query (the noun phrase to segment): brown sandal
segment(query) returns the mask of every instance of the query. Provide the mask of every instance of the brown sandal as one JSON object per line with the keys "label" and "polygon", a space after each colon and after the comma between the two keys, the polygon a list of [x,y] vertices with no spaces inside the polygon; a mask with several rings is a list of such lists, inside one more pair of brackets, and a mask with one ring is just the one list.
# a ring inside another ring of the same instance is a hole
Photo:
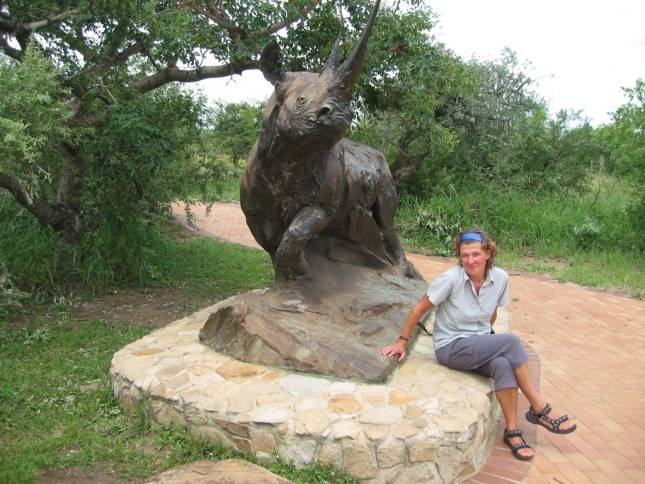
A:
{"label": "brown sandal", "polygon": [[[533,459],[533,455],[526,456],[519,454],[519,450],[524,448],[533,449],[524,439],[521,430],[514,430],[510,431],[505,428],[503,440],[506,445],[510,448],[512,453],[515,458],[521,460],[525,461]],[[516,444],[512,444],[509,439],[514,437],[519,437],[522,439],[522,443]]]}
{"label": "brown sandal", "polygon": [[560,429],[561,424],[569,420],[568,415],[563,415],[556,419],[552,419],[547,416],[552,410],[551,406],[547,403],[541,412],[535,412],[530,407],[526,414],[526,419],[532,423],[541,425],[551,432],[558,434],[567,434],[573,432],[578,427],[574,423],[570,428],[564,429]]}

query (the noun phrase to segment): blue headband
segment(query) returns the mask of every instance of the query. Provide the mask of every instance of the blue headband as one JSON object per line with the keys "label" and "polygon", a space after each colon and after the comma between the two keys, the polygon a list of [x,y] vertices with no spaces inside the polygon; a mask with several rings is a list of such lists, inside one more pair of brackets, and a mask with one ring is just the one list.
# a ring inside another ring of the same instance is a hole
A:
{"label": "blue headband", "polygon": [[478,241],[483,244],[484,243],[483,236],[478,233],[468,232],[461,235],[459,240],[461,244],[462,243],[466,241]]}

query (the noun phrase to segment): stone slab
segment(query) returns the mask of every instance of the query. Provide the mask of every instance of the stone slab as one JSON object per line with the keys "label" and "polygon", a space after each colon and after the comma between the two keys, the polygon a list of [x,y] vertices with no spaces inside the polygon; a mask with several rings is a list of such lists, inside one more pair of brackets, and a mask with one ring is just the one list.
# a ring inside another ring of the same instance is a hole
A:
{"label": "stone slab", "polygon": [[214,461],[204,460],[194,462],[171,469],[148,480],[146,484],[265,484],[288,484],[292,482],[272,473],[265,469],[240,459],[229,459],[222,461]]}
{"label": "stone slab", "polygon": [[[426,291],[428,285],[423,279],[406,277],[402,266],[385,265],[377,267],[357,265],[348,261],[360,260],[362,253],[350,244],[319,237],[307,244],[306,252],[310,275],[294,281],[282,281],[265,290],[248,292],[230,298],[210,315],[200,332],[199,340],[216,351],[246,362],[376,383],[384,381],[397,366],[395,359],[381,357],[379,350],[397,338],[408,311]],[[341,245],[347,258],[338,258],[338,249]]]}

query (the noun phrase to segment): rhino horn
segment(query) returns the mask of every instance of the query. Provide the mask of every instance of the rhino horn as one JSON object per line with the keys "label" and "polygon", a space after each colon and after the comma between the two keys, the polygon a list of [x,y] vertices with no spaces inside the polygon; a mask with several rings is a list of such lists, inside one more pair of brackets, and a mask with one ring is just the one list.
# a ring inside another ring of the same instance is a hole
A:
{"label": "rhino horn", "polygon": [[351,54],[339,68],[335,71],[333,85],[332,89],[336,97],[344,101],[350,101],[360,72],[367,47],[367,43],[371,33],[380,4],[380,0],[376,0],[368,21],[358,43]]}

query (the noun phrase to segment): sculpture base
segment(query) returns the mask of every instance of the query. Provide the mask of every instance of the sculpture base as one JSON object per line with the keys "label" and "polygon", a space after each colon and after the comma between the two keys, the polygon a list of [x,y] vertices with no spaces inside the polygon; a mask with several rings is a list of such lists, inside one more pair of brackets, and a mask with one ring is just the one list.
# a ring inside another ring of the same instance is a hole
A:
{"label": "sculpture base", "polygon": [[421,279],[413,279],[403,276],[401,267],[394,267],[377,256],[348,243],[326,238],[316,238],[308,244],[306,253],[310,276],[294,281],[283,282],[263,291],[255,291],[230,298],[211,314],[200,333],[200,340],[213,349],[242,361],[369,382],[383,382],[397,365],[396,358],[384,358],[379,350],[397,339],[407,314],[425,291],[428,284]]}
{"label": "sculpture base", "polygon": [[[138,403],[156,422],[187,427],[193,434],[228,445],[266,460],[272,459],[274,448],[281,458],[301,467],[315,461],[346,470],[359,478],[377,482],[407,483],[412,482],[456,482],[478,471],[492,449],[499,413],[489,380],[479,375],[453,371],[438,364],[435,360],[430,337],[421,334],[408,360],[396,369],[386,384],[372,384],[344,381],[241,362],[213,351],[198,341],[198,333],[210,315],[218,310],[222,302],[162,328],[125,347],[113,356],[111,371],[114,393],[125,409],[133,411]],[[501,330],[507,320],[506,311],[500,311],[495,329]]]}

